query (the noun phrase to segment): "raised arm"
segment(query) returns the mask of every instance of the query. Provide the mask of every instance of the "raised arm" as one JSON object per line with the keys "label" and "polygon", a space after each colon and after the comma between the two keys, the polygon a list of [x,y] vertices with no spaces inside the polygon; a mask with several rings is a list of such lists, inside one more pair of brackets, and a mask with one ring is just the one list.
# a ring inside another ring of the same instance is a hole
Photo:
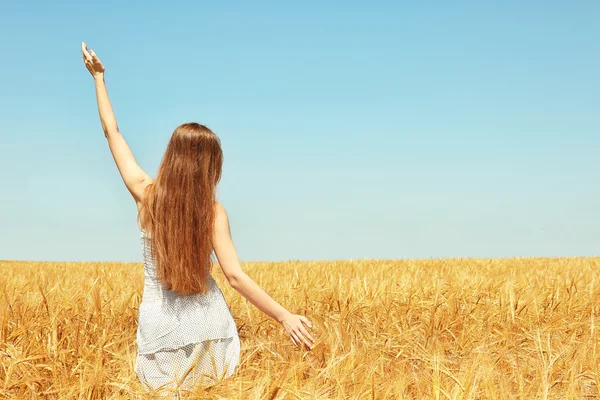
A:
{"label": "raised arm", "polygon": [[300,347],[303,342],[310,349],[315,341],[303,325],[303,323],[312,329],[312,325],[306,316],[293,314],[279,304],[271,297],[251,278],[242,270],[231,236],[228,217],[224,208],[220,203],[216,203],[216,212],[213,245],[215,254],[227,280],[233,288],[259,309],[282,325],[295,345]]}
{"label": "raised arm", "polygon": [[93,50],[88,50],[86,44],[82,42],[82,55],[86,67],[94,79],[96,92],[96,97],[101,124],[115,162],[123,180],[127,188],[138,204],[142,201],[144,188],[153,181],[141,168],[137,163],[127,143],[119,130],[116,120],[108,95],[104,79],[104,67]]}

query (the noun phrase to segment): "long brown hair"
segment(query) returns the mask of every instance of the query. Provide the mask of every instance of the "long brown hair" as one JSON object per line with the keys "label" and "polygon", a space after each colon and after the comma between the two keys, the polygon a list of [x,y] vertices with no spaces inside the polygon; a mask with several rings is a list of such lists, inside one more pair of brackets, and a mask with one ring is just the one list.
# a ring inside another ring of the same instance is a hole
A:
{"label": "long brown hair", "polygon": [[210,257],[213,250],[212,235],[215,216],[216,186],[221,176],[223,156],[219,138],[206,126],[196,123],[185,123],[176,128],[172,135],[160,165],[155,182],[146,187],[143,206],[140,211],[140,219],[143,210],[145,230],[150,233],[151,247],[156,265],[157,277],[167,288],[181,294],[205,293],[207,289],[207,279],[211,269]]}

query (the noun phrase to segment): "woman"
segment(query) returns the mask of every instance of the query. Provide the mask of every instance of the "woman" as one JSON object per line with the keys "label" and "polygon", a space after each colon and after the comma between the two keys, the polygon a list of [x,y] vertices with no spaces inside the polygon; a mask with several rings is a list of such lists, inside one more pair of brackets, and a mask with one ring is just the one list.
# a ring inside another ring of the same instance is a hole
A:
{"label": "woman", "polygon": [[136,373],[143,384],[156,389],[177,384],[190,388],[199,377],[220,379],[230,376],[239,362],[240,346],[237,328],[221,291],[212,277],[210,258],[213,250],[229,284],[259,309],[281,324],[295,345],[312,348],[314,340],[302,323],[312,328],[312,324],[305,316],[293,314],[276,302],[242,270],[230,233],[228,217],[224,207],[215,200],[215,188],[221,176],[222,153],[219,139],[211,130],[197,123],[185,123],[173,131],[155,180],[151,179],[138,165],[118,128],[104,81],[104,67],[95,53],[82,42],[82,54],[85,65],[94,79],[100,120],[111,151],[124,183],[136,202],[143,249],[145,282],[142,299],[138,312]]}

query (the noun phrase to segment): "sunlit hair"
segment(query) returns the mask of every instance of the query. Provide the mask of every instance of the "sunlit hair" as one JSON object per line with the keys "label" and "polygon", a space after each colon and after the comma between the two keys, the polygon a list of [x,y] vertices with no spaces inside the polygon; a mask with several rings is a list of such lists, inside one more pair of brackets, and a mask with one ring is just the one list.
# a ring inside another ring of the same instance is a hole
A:
{"label": "sunlit hair", "polygon": [[142,211],[145,231],[149,232],[158,279],[168,288],[180,294],[207,293],[207,279],[211,269],[212,235],[215,216],[216,186],[221,176],[223,157],[219,138],[206,126],[196,123],[185,123],[175,129],[169,142],[158,171],[156,180],[145,189],[144,204]]}

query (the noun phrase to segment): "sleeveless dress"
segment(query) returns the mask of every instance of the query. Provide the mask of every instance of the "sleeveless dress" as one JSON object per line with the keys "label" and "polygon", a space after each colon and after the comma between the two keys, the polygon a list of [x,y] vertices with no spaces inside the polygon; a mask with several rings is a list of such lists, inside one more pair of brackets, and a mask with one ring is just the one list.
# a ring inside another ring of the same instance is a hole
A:
{"label": "sleeveless dress", "polygon": [[190,389],[202,378],[208,383],[214,383],[233,374],[240,358],[240,343],[236,325],[222,292],[211,275],[208,275],[208,292],[204,294],[182,295],[168,289],[157,279],[155,263],[151,253],[150,233],[141,230],[144,270],[144,285],[142,298],[138,311],[138,326],[136,336],[138,351],[135,363],[135,373],[146,389],[178,388]]}

